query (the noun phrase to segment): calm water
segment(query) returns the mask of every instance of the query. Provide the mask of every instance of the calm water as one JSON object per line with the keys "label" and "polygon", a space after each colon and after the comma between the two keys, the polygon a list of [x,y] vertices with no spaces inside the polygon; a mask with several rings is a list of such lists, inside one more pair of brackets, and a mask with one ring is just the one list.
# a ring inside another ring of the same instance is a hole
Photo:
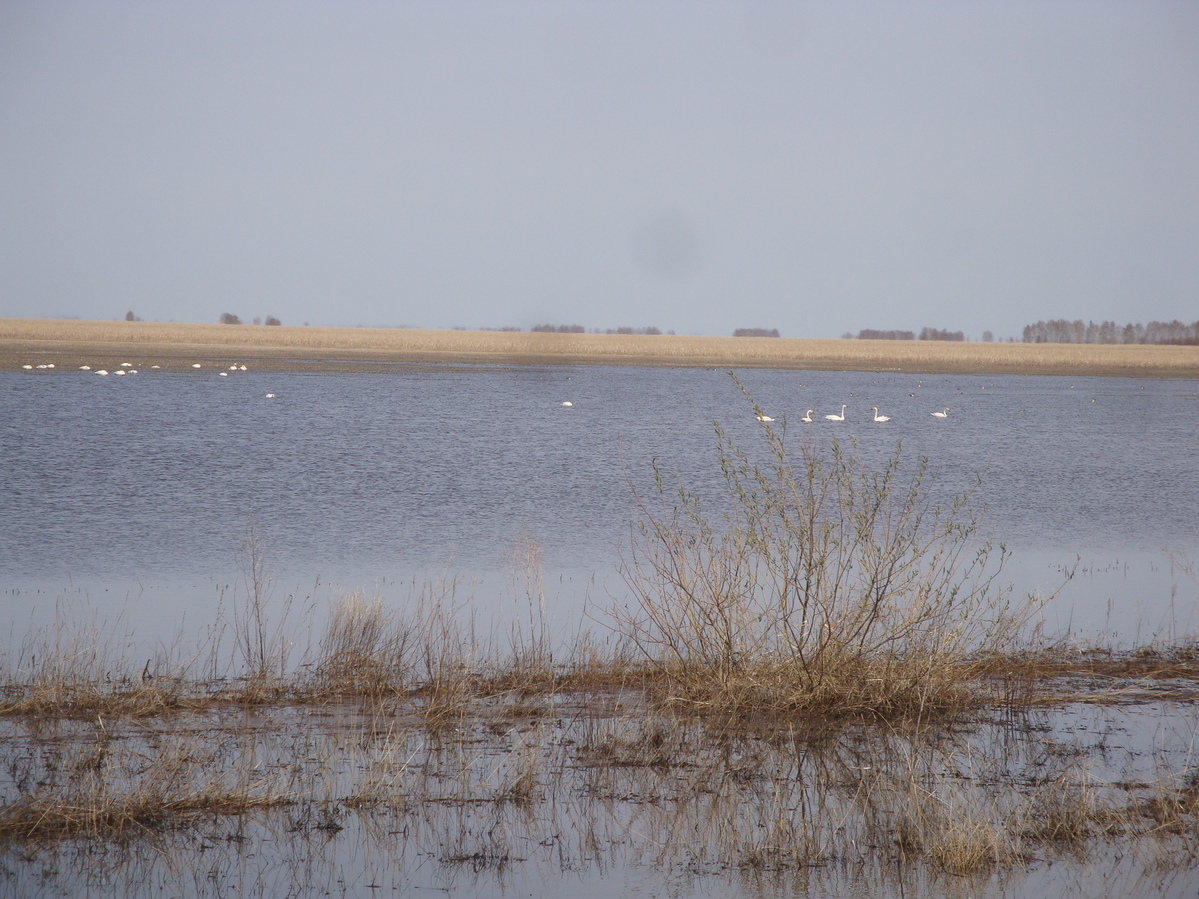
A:
{"label": "calm water", "polygon": [[[712,420],[750,446],[759,427],[725,371],[618,367],[431,367],[369,374],[160,373],[106,379],[85,373],[0,373],[0,599],[9,606],[10,640],[51,619],[55,608],[86,608],[104,620],[118,619],[133,641],[156,642],[209,622],[219,603],[245,585],[238,562],[248,522],[256,524],[275,590],[316,598],[359,587],[401,603],[415,579],[453,577],[484,614],[512,605],[512,548],[522,533],[533,537],[543,552],[546,594],[558,628],[576,624],[585,598],[601,604],[624,589],[616,570],[633,516],[630,491],[647,486],[651,459],[713,500],[719,496]],[[1196,629],[1196,585],[1167,558],[1199,561],[1199,382],[1130,379],[745,371],[740,377],[766,413],[786,422],[787,442],[854,436],[867,459],[883,458],[901,437],[905,457],[928,456],[931,489],[945,494],[984,480],[976,495],[987,535],[1016,552],[1007,575],[1020,591],[1053,589],[1060,568],[1080,558],[1080,574],[1049,613],[1048,626],[1122,641]],[[844,402],[850,407],[845,423],[823,421]],[[799,422],[808,407],[817,410],[817,424]],[[874,404],[892,421],[870,422]],[[943,421],[929,413],[950,407]]]}
{"label": "calm water", "polygon": [[[562,634],[585,623],[586,601],[604,604],[623,595],[617,567],[633,521],[632,492],[649,488],[651,459],[717,506],[721,497],[712,420],[749,448],[761,430],[724,371],[617,368],[433,367],[359,375],[189,372],[102,378],[81,373],[0,373],[0,606],[6,614],[0,657],[57,618],[71,629],[98,626],[118,651],[197,644],[247,589],[239,563],[250,521],[266,551],[272,593],[320,616],[326,600],[358,587],[400,606],[424,580],[451,579],[477,616],[503,618],[520,602],[511,560],[525,534],[541,548],[551,619]],[[203,823],[195,836],[106,853],[82,841],[0,858],[4,886],[27,895],[418,895],[725,896],[960,895],[1195,896],[1193,856],[1160,866],[1126,856],[1124,844],[965,882],[918,871],[895,888],[866,852],[861,870],[846,865],[778,874],[692,866],[691,844],[711,819],[703,790],[672,786],[682,768],[617,768],[616,803],[571,781],[532,814],[505,802],[417,802],[413,809],[342,816],[339,835],[319,833],[299,810]],[[1045,615],[1049,631],[1123,643],[1199,632],[1199,587],[1181,567],[1199,561],[1198,381],[745,371],[742,380],[791,445],[853,436],[866,460],[883,460],[901,438],[905,459],[929,458],[928,488],[945,497],[984,477],[976,496],[985,534],[1015,553],[1006,573],[1018,591],[1052,590],[1077,557],[1080,571]],[[1192,704],[1067,710],[1030,733],[1033,747],[1052,737],[1080,751],[1095,782],[1143,782],[1193,766],[1195,714]],[[235,757],[243,739],[259,765],[301,768],[341,797],[332,779],[368,771],[372,751],[393,766],[403,759],[367,723],[343,732],[321,713],[257,731],[236,711],[213,740]],[[826,768],[792,769],[810,756],[805,750],[788,760],[769,790],[751,781],[732,800],[750,838],[771,816],[773,792],[819,782]],[[521,750],[515,727],[488,750],[469,732],[447,757],[496,778]],[[481,868],[453,861],[460,847],[490,846],[494,836],[513,850],[514,864]],[[1018,742],[993,737],[977,751],[983,764]],[[850,737],[845,749],[856,773],[864,746]],[[853,791],[834,780],[830,793],[856,804]],[[346,759],[332,776],[321,766],[325,758]],[[586,777],[586,766],[565,765],[565,777]],[[59,723],[63,731],[95,729],[83,721]],[[848,403],[845,422],[822,420]],[[798,421],[808,407],[818,412],[814,425]],[[869,421],[876,404],[892,421]],[[858,820],[847,811],[838,832]]]}

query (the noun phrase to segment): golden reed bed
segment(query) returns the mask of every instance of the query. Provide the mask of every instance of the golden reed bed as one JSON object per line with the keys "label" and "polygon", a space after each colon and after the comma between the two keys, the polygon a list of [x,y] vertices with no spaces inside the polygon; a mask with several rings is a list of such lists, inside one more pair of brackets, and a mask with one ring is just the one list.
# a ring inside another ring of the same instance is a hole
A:
{"label": "golden reed bed", "polygon": [[136,365],[178,368],[197,362],[254,361],[259,368],[307,370],[380,370],[382,366],[426,362],[518,364],[614,364],[878,371],[1100,375],[1199,378],[1199,346],[1120,346],[829,339],[708,337],[307,327],[24,319],[0,319],[0,370],[20,369],[23,365],[54,364],[56,368],[75,368],[83,364],[112,366],[128,360]]}

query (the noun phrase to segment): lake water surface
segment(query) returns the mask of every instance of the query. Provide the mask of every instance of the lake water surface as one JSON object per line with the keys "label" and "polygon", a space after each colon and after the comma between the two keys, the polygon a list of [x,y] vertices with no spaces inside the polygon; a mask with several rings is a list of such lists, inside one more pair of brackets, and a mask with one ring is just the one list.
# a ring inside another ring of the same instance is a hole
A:
{"label": "lake water surface", "polygon": [[[568,696],[547,698],[548,714],[532,717],[524,700],[445,733],[372,706],[228,708],[160,719],[6,721],[3,802],[37,791],[41,776],[85,779],[101,768],[137,783],[179,739],[210,777],[227,770],[284,777],[297,801],[271,813],[203,817],[186,829],[108,846],[86,838],[0,852],[0,893],[35,896],[569,895],[574,896],[1069,896],[1194,897],[1199,875],[1188,831],[1175,841],[1096,841],[1095,848],[1042,846],[1037,859],[963,878],[908,864],[867,825],[903,818],[889,804],[915,776],[924,805],[1002,819],[1039,789],[1076,783],[1092,791],[1171,782],[1193,770],[1198,723],[1192,692],[1177,700],[1075,705],[988,720],[925,742],[890,727],[806,738],[803,730],[729,735],[684,718],[664,738],[644,708],[603,700],[587,715]],[[602,607],[625,595],[619,570],[636,517],[633,495],[652,492],[652,461],[719,514],[723,500],[713,421],[751,454],[761,452],[762,427],[727,372],[694,368],[429,366],[362,374],[189,371],[101,377],[80,372],[0,373],[0,598],[8,631],[0,635],[0,658],[21,668],[61,623],[67,635],[95,631],[126,660],[200,645],[248,592],[244,548],[251,528],[265,561],[266,592],[317,633],[329,601],[356,588],[399,608],[425,583],[451,584],[462,607],[486,627],[520,611],[521,547],[537,547],[551,624],[559,635],[603,626]],[[907,471],[927,457],[926,487],[933,502],[974,486],[982,534],[1013,552],[1004,576],[1020,592],[1053,592],[1073,566],[1078,573],[1044,611],[1043,628],[1078,641],[1128,645],[1197,633],[1199,381],[750,371],[738,375],[791,449],[851,439],[867,465],[880,465],[900,444]],[[790,832],[812,834],[824,864],[772,867],[745,862]],[[504,784],[532,759],[536,800],[505,800]],[[637,764],[637,750],[683,737],[670,764]],[[367,781],[381,804],[361,809],[347,800]],[[611,765],[587,759],[601,746],[616,747]],[[823,419],[848,404],[844,422]],[[891,421],[871,421],[877,405]]]}
{"label": "lake water surface", "polygon": [[[718,506],[721,494],[713,420],[748,448],[760,443],[760,427],[726,371],[717,370],[588,366],[430,366],[363,374],[188,371],[101,378],[85,372],[0,372],[0,599],[8,608],[8,646],[70,607],[120,625],[132,643],[159,644],[210,622],[219,605],[245,586],[240,560],[250,522],[266,554],[272,589],[317,601],[357,587],[400,604],[422,579],[451,578],[479,614],[497,616],[512,605],[513,549],[526,534],[539,545],[552,621],[564,633],[578,625],[585,602],[602,605],[624,592],[618,570],[633,520],[632,491],[649,489],[651,460]],[[882,461],[901,439],[904,458],[927,457],[929,489],[944,497],[983,479],[974,496],[984,535],[1014,552],[1004,576],[1020,591],[1052,591],[1076,559],[1080,572],[1045,615],[1048,630],[1125,643],[1196,630],[1196,585],[1182,567],[1199,558],[1199,381],[1143,379],[746,370],[738,376],[790,445],[853,437],[866,461]],[[845,422],[822,420],[845,403]],[[874,424],[871,405],[891,418]],[[810,407],[817,423],[799,421]]]}

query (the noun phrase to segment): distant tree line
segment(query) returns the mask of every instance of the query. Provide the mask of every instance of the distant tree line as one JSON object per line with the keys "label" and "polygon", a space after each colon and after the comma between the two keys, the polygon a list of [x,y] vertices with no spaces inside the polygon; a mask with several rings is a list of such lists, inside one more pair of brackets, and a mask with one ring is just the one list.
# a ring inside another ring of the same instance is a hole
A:
{"label": "distant tree line", "polygon": [[1147,324],[1127,324],[1119,327],[1113,320],[1100,323],[1059,319],[1048,321],[1040,321],[1023,329],[1023,343],[1127,344],[1174,344],[1199,345],[1199,321],[1187,325],[1177,320],[1168,323],[1152,321]]}
{"label": "distant tree line", "polygon": [[733,337],[769,337],[776,338],[780,337],[779,329],[751,328],[738,328],[733,333]]}
{"label": "distant tree line", "polygon": [[628,335],[661,335],[663,332],[658,328],[653,326],[638,328],[624,326],[613,329],[608,329],[605,333],[609,334]]}
{"label": "distant tree line", "polygon": [[917,338],[919,340],[960,341],[965,341],[965,336],[962,331],[954,331],[942,330],[926,327],[922,329]]}
{"label": "distant tree line", "polygon": [[[915,335],[914,331],[896,330],[887,330],[863,329],[858,332],[855,339],[884,340],[915,340]],[[851,337],[853,336],[848,334],[844,336]]]}
{"label": "distant tree line", "polygon": [[[591,333],[600,333],[624,335],[662,335],[663,331],[659,328],[654,326],[640,327],[623,326],[615,328],[609,328],[602,332],[594,328]],[[533,326],[530,330],[534,332],[553,333],[587,333],[583,325],[559,325],[541,324]],[[520,331],[520,328],[506,327],[498,330],[507,331]]]}
{"label": "distant tree line", "polygon": [[[238,315],[226,312],[221,314],[219,321],[221,324],[234,325],[244,324]],[[253,325],[258,325],[277,326],[281,325],[281,321],[276,317],[268,315],[264,320],[256,317],[253,321]]]}
{"label": "distant tree line", "polygon": [[[913,331],[899,330],[887,330],[865,329],[858,332],[855,339],[892,340],[917,340],[965,341],[966,337],[962,331],[951,331],[925,327],[917,336]],[[843,337],[853,339],[853,335],[848,333]]]}

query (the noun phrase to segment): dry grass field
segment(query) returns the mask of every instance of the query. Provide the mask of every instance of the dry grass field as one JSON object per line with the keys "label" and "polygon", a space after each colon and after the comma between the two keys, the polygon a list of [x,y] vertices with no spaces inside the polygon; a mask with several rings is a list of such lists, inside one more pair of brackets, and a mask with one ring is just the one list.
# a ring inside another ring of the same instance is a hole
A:
{"label": "dry grass field", "polygon": [[436,362],[468,364],[612,364],[783,369],[1139,376],[1199,378],[1199,347],[981,343],[823,339],[709,337],[309,327],[83,321],[44,319],[0,319],[0,370],[20,369],[24,365],[53,364],[58,368],[76,368],[83,364],[111,366],[127,360],[139,366],[181,367],[197,362],[254,361],[258,367],[303,370],[379,370],[381,365]]}

